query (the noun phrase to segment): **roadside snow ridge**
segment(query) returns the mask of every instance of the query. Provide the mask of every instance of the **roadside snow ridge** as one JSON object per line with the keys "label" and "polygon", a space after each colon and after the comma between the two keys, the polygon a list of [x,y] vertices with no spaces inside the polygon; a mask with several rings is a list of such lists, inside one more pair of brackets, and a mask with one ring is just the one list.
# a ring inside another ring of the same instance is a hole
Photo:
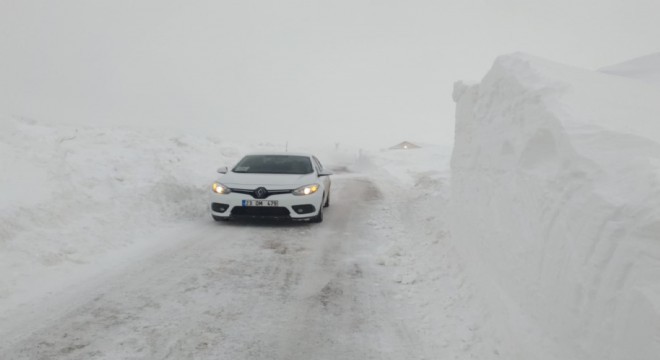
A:
{"label": "roadside snow ridge", "polygon": [[[647,83],[562,65],[524,54],[500,56],[480,84],[469,86],[459,82],[455,87],[456,113],[456,135],[452,163],[452,232],[461,251],[485,279],[484,284],[495,284],[491,289],[494,299],[506,299],[509,313],[520,312],[537,324],[556,345],[582,359],[657,359],[660,349],[660,172],[660,88]],[[520,338],[526,337],[525,327],[520,327]]]}
{"label": "roadside snow ridge", "polygon": [[609,74],[627,77],[646,81],[660,85],[660,52],[659,52],[614,65],[602,68],[598,71]]}

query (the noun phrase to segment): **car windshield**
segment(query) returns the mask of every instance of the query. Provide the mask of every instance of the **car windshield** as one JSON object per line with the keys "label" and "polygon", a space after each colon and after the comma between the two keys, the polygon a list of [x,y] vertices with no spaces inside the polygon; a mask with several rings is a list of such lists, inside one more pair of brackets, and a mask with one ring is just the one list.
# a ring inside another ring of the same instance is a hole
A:
{"label": "car windshield", "polygon": [[313,168],[310,159],[305,156],[283,155],[247,155],[231,170],[236,173],[257,173],[280,174],[308,174],[313,172]]}

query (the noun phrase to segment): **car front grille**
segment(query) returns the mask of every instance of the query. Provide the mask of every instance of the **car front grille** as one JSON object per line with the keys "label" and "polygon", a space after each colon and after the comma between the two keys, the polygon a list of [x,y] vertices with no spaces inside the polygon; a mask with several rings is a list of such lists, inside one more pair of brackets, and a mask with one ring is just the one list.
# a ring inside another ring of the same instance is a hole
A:
{"label": "car front grille", "polygon": [[[249,195],[256,199],[258,198],[255,193],[256,189],[254,190],[247,189],[231,188],[230,190],[235,193],[237,193]],[[264,199],[269,197],[270,196],[274,195],[287,194],[291,193],[294,191],[292,189],[278,190],[269,190],[267,189],[268,192]]]}
{"label": "car front grille", "polygon": [[232,216],[241,217],[266,217],[285,218],[290,216],[290,213],[288,209],[284,207],[251,207],[249,206],[245,207],[237,206],[232,209],[231,214]]}

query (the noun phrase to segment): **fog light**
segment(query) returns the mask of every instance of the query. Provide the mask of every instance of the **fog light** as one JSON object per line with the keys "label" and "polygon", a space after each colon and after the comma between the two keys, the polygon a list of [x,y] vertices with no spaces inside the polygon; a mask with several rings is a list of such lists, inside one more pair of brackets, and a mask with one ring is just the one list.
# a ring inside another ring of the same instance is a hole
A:
{"label": "fog light", "polygon": [[215,212],[223,213],[227,210],[229,206],[228,204],[216,203],[212,203],[212,210]]}
{"label": "fog light", "polygon": [[307,205],[294,205],[293,208],[294,211],[299,214],[303,214],[312,213],[316,211],[316,210],[314,206],[310,204],[305,204]]}

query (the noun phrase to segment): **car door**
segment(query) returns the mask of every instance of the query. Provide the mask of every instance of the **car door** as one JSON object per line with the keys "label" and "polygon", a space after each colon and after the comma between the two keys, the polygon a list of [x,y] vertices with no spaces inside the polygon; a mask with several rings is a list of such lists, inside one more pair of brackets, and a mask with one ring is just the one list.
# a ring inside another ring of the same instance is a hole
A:
{"label": "car door", "polygon": [[[328,176],[323,176],[319,178],[322,181],[327,194],[329,194],[331,185],[330,177]],[[317,170],[317,174],[319,174],[324,171],[324,169],[320,161],[315,157],[313,157],[313,161]]]}

